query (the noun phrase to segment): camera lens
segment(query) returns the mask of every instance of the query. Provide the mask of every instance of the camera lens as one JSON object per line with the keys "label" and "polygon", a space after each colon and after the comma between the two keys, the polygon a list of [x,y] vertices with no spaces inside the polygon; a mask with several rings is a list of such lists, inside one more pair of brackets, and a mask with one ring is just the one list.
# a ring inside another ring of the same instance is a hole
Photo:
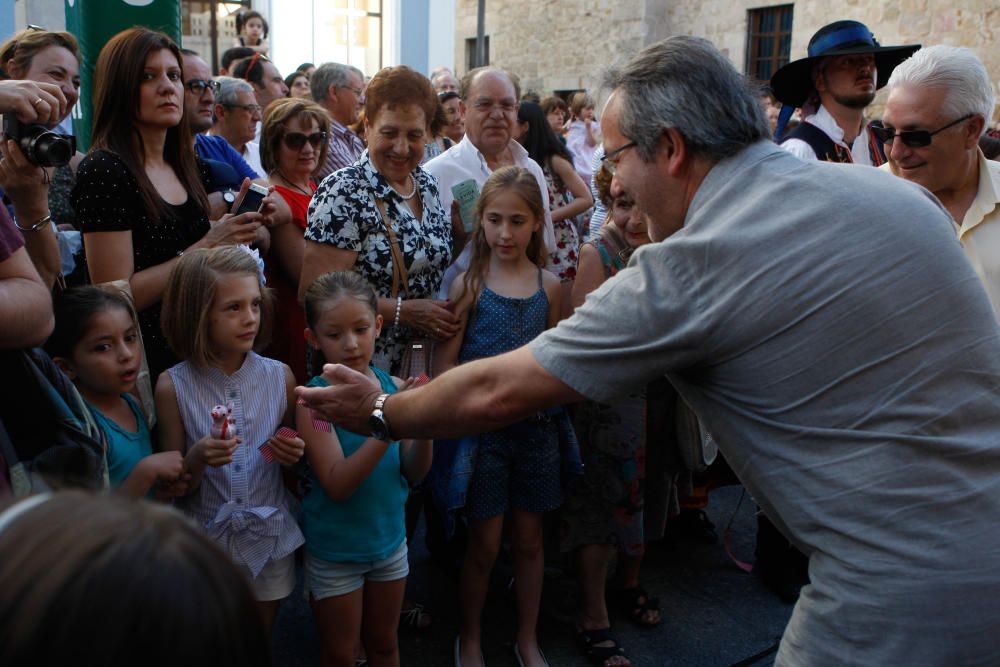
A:
{"label": "camera lens", "polygon": [[42,132],[32,139],[28,148],[25,152],[28,159],[43,167],[59,167],[68,164],[73,155],[73,148],[67,139],[51,132]]}

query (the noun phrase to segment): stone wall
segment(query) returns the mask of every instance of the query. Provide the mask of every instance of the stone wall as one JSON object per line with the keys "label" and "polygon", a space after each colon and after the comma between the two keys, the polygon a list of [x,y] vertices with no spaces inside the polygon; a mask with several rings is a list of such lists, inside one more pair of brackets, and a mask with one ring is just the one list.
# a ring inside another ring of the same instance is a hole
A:
{"label": "stone wall", "polygon": [[[502,66],[522,76],[522,88],[535,90],[544,96],[554,90],[595,89],[599,84],[603,68],[628,59],[643,47],[670,35],[690,34],[710,39],[742,71],[744,67],[748,9],[785,3],[763,3],[757,0],[486,0],[486,33],[490,38],[490,63]],[[821,26],[839,19],[859,20],[869,26],[882,44],[945,44],[972,47],[986,65],[997,91],[1000,84],[1000,50],[996,46],[1000,33],[1000,2],[993,0],[844,0],[834,3],[812,0],[798,0],[794,5],[791,59],[804,57],[810,36]],[[455,64],[460,73],[465,70],[465,39],[476,36],[476,15],[478,0],[456,0]],[[880,94],[871,112],[878,114],[884,97]]]}

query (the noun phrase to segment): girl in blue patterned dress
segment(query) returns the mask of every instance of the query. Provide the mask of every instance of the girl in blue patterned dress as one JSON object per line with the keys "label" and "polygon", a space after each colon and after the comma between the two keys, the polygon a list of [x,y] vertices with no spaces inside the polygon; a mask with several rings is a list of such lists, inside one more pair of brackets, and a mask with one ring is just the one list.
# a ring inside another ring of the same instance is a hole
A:
{"label": "girl in blue patterned dress", "polygon": [[[481,666],[481,616],[491,571],[499,548],[505,513],[510,512],[511,542],[514,560],[518,616],[518,628],[514,651],[519,664],[535,667],[547,664],[537,644],[536,628],[543,576],[542,527],[543,515],[561,504],[559,439],[557,425],[543,413],[500,430],[481,435],[466,499],[465,514],[469,525],[467,550],[461,576],[462,626],[455,647],[455,664]],[[538,184],[529,171],[518,167],[505,167],[494,172],[484,184],[477,206],[477,224],[471,236],[472,252],[469,269],[452,283],[449,298],[456,308],[464,334],[438,345],[435,362],[436,373],[470,360],[501,354],[524,345],[558,321],[560,309],[560,279],[544,269],[545,249],[540,232],[545,210]]]}
{"label": "girl in blue patterned dress", "polygon": [[[293,499],[283,483],[281,466],[295,464],[303,454],[304,442],[293,434],[277,436],[280,426],[293,426],[295,378],[287,365],[258,355],[253,348],[266,345],[273,309],[270,292],[263,288],[256,257],[243,245],[186,252],[171,272],[164,297],[161,321],[168,344],[182,361],[160,375],[155,390],[161,448],[185,452],[185,464],[191,475],[191,492],[177,503],[222,547],[249,578],[269,630],[280,603],[294,589],[294,552],[304,541],[293,514]],[[212,408],[217,405],[232,406],[232,432],[224,439],[212,438]]]}
{"label": "girl in blue patterned dress", "polygon": [[[319,627],[323,666],[350,666],[354,664],[356,640],[361,635],[368,660],[373,664],[399,665],[397,633],[408,569],[404,507],[410,488],[425,476],[431,464],[431,440],[384,441],[317,421],[306,406],[297,407],[297,425],[306,444],[310,487],[303,501],[303,526],[305,534],[305,586]],[[323,274],[310,285],[305,294],[306,340],[327,362],[343,364],[378,381],[386,394],[410,386],[371,364],[383,322],[375,289],[354,271]],[[309,381],[309,386],[328,386],[321,374]]]}

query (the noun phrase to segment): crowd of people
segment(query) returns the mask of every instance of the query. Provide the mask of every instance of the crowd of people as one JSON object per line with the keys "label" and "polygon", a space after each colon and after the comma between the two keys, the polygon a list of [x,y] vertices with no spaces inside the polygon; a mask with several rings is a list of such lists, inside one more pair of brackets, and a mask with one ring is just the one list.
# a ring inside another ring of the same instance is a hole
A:
{"label": "crowd of people", "polygon": [[[196,532],[163,510],[61,493],[37,496],[0,514],[0,590],[22,591],[21,564],[37,549],[38,624],[85,588],[118,582],[136,558],[176,575],[177,589],[149,594],[179,633],[196,624],[179,610],[194,603],[215,647],[236,636],[242,663],[266,664],[266,639],[299,569],[319,630],[323,665],[399,665],[398,626],[428,627],[431,612],[405,596],[409,544],[422,511],[433,557],[459,567],[461,626],[453,648],[455,665],[483,665],[481,617],[501,544],[509,539],[517,616],[513,652],[520,666],[547,665],[536,631],[543,583],[546,516],[558,511],[558,545],[572,559],[582,598],[573,633],[588,661],[606,667],[631,664],[612,631],[606,583],[615,550],[623,615],[642,628],[662,623],[658,600],[640,581],[644,548],[674,524],[713,542],[703,475],[679,450],[681,440],[718,444],[732,469],[808,568],[790,595],[804,585],[778,655],[778,664],[997,664],[995,532],[989,517],[1000,508],[1000,328],[1000,257],[991,241],[1000,208],[1000,167],[979,148],[995,109],[990,77],[972,50],[945,46],[882,46],[862,23],[839,20],[816,33],[806,56],[777,71],[765,96],[706,41],[682,36],[653,44],[607,78],[608,100],[599,120],[592,94],[531,99],[514,74],[497,67],[423,74],[403,65],[367,74],[348,64],[305,64],[285,78],[267,55],[268,22],[255,11],[240,17],[238,42],[222,58],[223,75],[160,32],[134,27],[108,40],[95,63],[91,146],[50,165],[43,144],[7,136],[0,147],[0,354],[42,346],[85,402],[103,440],[104,488],[128,498],[172,505],[192,519]],[[80,53],[72,34],[30,28],[0,46],[0,111],[41,132],[62,123],[80,95]],[[18,664],[61,645],[1,623],[0,662]],[[883,85],[890,89],[881,120],[863,113]],[[73,539],[61,565],[44,566],[63,553],[44,547]],[[44,540],[29,531],[28,520],[47,523]],[[17,493],[26,482],[11,471],[4,482]],[[22,613],[0,594],[0,615]],[[22,408],[5,404],[0,426]],[[191,638],[172,655],[191,656]]]}

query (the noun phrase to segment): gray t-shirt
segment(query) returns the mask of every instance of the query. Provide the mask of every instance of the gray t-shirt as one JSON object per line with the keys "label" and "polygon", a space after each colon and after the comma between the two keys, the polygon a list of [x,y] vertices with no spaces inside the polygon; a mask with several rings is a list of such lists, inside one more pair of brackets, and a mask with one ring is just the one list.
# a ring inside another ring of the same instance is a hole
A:
{"label": "gray t-shirt", "polygon": [[778,665],[1000,665],[1000,342],[1000,334],[987,297],[955,238],[950,218],[927,191],[868,167],[802,161],[771,144],[762,142],[715,166],[698,189],[682,229],[665,241],[638,249],[628,267],[591,294],[574,316],[535,340],[530,349],[544,368],[592,400],[608,400],[665,374],[700,416],[744,484],[779,527],[810,556],[811,585],[804,588],[785,633],[777,661]]}

